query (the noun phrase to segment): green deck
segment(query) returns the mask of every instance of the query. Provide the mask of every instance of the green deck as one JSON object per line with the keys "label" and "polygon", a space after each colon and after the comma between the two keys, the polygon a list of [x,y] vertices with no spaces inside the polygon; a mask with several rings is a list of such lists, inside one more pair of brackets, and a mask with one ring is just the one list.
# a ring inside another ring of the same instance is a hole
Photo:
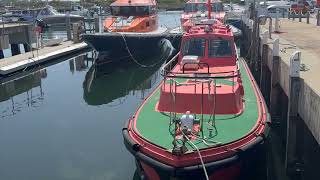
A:
{"label": "green deck", "polygon": [[[244,68],[244,66],[241,61],[240,66],[245,95],[244,98],[245,100],[244,111],[241,115],[237,116],[233,115],[216,115],[216,124],[217,134],[213,133],[216,136],[209,137],[209,131],[206,126],[209,123],[204,123],[204,130],[203,134],[198,134],[206,138],[207,143],[215,142],[219,142],[223,144],[227,144],[237,140],[247,135],[252,129],[255,125],[258,118],[258,109],[257,100],[252,86],[249,77]],[[155,107],[160,97],[160,91],[158,88],[151,98],[149,98],[145,104],[142,108],[137,118],[136,127],[141,136],[150,142],[165,149],[172,149],[173,147],[172,143],[173,141],[174,125],[169,126],[169,113],[162,113],[155,111]],[[195,140],[194,142],[198,147],[199,149],[208,148],[208,145],[201,140]],[[204,121],[207,122],[209,119],[209,115],[204,115]],[[192,148],[190,144],[186,146],[188,149]],[[202,116],[197,115],[197,119]],[[223,83],[221,80],[219,83]]]}

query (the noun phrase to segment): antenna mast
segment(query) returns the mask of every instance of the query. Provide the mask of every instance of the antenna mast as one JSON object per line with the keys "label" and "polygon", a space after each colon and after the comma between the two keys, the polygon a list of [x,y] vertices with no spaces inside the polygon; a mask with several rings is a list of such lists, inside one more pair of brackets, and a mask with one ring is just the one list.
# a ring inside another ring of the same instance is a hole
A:
{"label": "antenna mast", "polygon": [[211,5],[211,0],[207,0],[208,14],[208,19],[211,19],[211,10],[212,12]]}

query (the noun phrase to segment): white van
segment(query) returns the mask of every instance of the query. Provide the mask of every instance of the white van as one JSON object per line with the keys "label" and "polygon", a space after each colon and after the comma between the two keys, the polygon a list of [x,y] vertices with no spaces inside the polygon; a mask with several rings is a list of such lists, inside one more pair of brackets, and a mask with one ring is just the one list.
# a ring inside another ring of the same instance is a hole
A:
{"label": "white van", "polygon": [[279,18],[283,17],[283,18],[288,16],[288,12],[290,7],[290,5],[271,5],[267,7],[267,11],[269,16],[273,17],[273,18],[278,16]]}
{"label": "white van", "polygon": [[260,2],[260,6],[263,7],[267,7],[272,5],[276,5],[281,6],[289,5],[292,4],[288,1],[262,1],[264,2]]}

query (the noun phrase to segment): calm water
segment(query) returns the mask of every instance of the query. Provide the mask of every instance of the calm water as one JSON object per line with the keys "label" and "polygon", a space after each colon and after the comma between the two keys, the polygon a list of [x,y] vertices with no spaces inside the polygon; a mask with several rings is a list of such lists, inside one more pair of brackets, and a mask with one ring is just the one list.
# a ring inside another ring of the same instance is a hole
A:
{"label": "calm water", "polygon": [[135,169],[133,158],[126,150],[122,142],[121,128],[143,99],[159,82],[159,67],[151,69],[143,69],[132,66],[114,68],[112,72],[103,70],[94,72],[90,62],[85,61],[87,54],[68,60],[33,73],[19,79],[0,85],[0,110],[1,114],[0,121],[0,179],[53,179],[81,179],[85,180],[92,179],[132,179]]}
{"label": "calm water", "polygon": [[[75,58],[70,59],[7,82],[0,85],[0,179],[7,180],[38,180],[42,179],[51,180],[81,180],[132,179],[135,171],[135,166],[133,158],[124,147],[121,131],[124,124],[137,108],[141,101],[160,81],[159,66],[151,69],[145,69],[134,66],[124,66],[95,71],[91,67],[92,61],[86,61],[87,57],[91,57],[91,53],[86,53]],[[160,23],[173,26],[179,23],[179,13],[160,13]]]}
{"label": "calm water", "polygon": [[[131,65],[112,66],[104,69],[94,69],[92,65],[93,53],[87,52],[66,60],[62,59],[47,67],[39,67],[31,72],[25,72],[18,76],[14,76],[7,79],[0,79],[0,179],[7,180],[124,180],[134,179],[135,165],[133,156],[124,148],[121,130],[126,121],[135,111],[141,102],[159,83],[161,79],[159,72],[160,63],[157,67],[146,69]],[[278,163],[284,159],[284,152],[283,141],[276,132],[283,132],[280,125],[285,123],[274,122],[274,129],[271,133],[269,145],[266,149],[267,158],[262,157],[257,171],[247,179],[283,180],[287,179],[284,174],[283,163]],[[313,169],[318,167],[320,148],[309,136],[305,139],[308,168],[306,167],[306,179],[318,179],[317,170]],[[160,25],[175,26],[179,24],[179,12],[160,13]],[[52,36],[59,34],[63,36],[65,32],[61,31],[50,31]]]}

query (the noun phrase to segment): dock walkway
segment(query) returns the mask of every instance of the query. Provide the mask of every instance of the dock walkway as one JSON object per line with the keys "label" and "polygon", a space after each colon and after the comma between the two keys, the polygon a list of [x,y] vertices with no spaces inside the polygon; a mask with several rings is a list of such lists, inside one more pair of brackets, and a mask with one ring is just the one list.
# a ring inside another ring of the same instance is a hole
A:
{"label": "dock walkway", "polygon": [[61,45],[49,47],[45,47],[42,49],[36,50],[22,54],[6,58],[0,60],[0,75],[6,75],[23,69],[37,64],[43,63],[47,61],[62,57],[68,54],[74,53],[85,49],[89,47],[86,43],[82,43],[74,44],[74,43],[70,41],[66,41],[62,43],[61,44]]}
{"label": "dock walkway", "polygon": [[[280,65],[278,79],[281,86],[287,95],[289,92],[289,76],[290,56],[296,51],[301,51],[301,63],[305,68],[300,70],[300,77],[303,82],[300,92],[299,103],[299,110],[297,110],[317,141],[320,145],[320,113],[319,109],[320,105],[320,60],[319,56],[320,52],[320,26],[317,26],[312,19],[308,25],[305,21],[300,23],[297,19],[295,21],[287,19],[280,19],[280,33],[272,33],[272,39],[268,39],[269,48],[271,49],[271,53],[269,49],[269,56],[272,56],[273,41],[277,38],[279,39],[279,56],[281,60]],[[267,63],[270,69],[272,66],[272,58],[269,58]],[[268,29],[268,22],[264,28]]]}

